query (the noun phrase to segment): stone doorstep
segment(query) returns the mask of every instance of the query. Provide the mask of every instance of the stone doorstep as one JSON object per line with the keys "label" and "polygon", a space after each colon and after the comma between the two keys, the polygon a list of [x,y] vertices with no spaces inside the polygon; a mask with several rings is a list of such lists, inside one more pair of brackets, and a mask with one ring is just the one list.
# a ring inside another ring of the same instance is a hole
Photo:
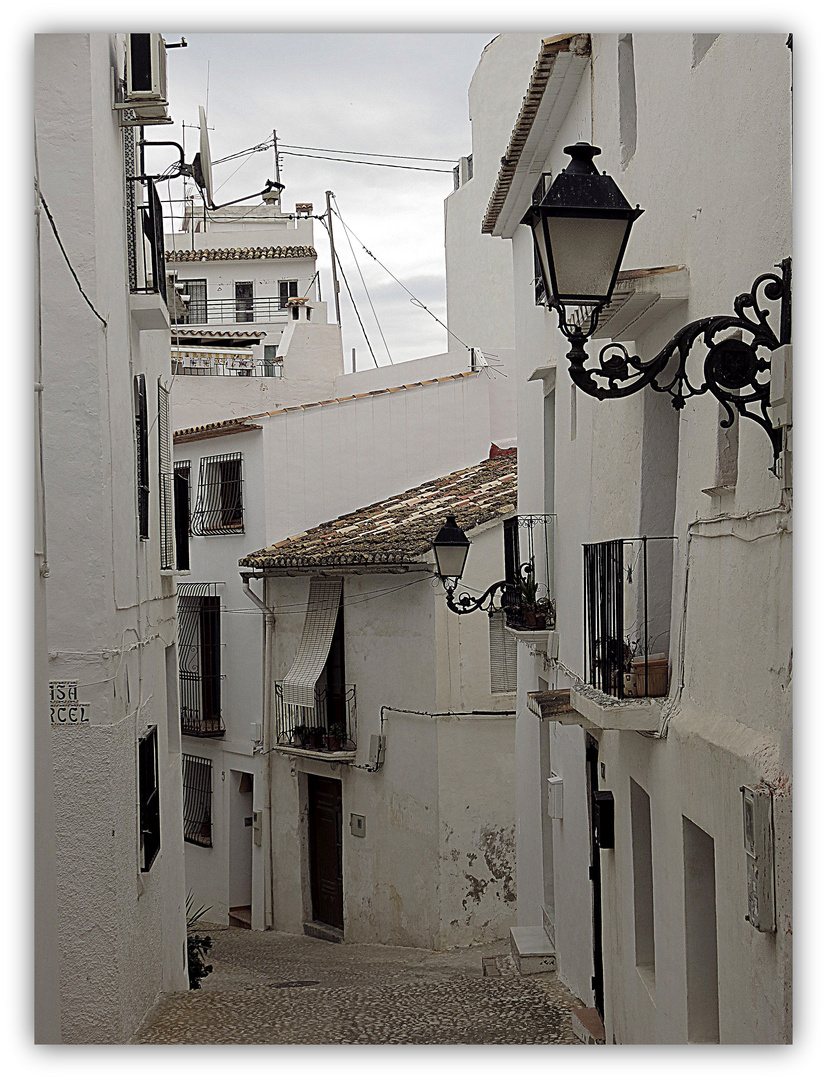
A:
{"label": "stone doorstep", "polygon": [[597,1009],[586,1007],[577,1007],[572,1010],[571,1016],[573,1033],[583,1044],[600,1045],[605,1045],[605,1029]]}
{"label": "stone doorstep", "polygon": [[249,929],[251,928],[251,906],[230,908],[228,914],[230,926]]}
{"label": "stone doorstep", "polygon": [[312,937],[336,943],[342,943],[344,939],[343,931],[330,925],[314,921],[308,921],[303,923],[303,931],[306,936]]}
{"label": "stone doorstep", "polygon": [[547,973],[556,971],[556,955],[543,926],[533,926],[531,927],[512,927],[510,933],[512,956],[521,975],[537,974],[543,972]]}

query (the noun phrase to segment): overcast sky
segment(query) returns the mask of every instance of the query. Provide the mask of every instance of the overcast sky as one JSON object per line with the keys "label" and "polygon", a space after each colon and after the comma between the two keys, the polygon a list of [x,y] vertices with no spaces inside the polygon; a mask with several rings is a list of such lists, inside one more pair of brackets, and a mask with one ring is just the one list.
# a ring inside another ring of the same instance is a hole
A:
{"label": "overcast sky", "polygon": [[[314,213],[325,212],[325,191],[333,191],[341,217],[358,239],[419,299],[445,321],[444,199],[453,189],[452,164],[472,149],[467,89],[483,49],[496,33],[229,33],[189,34],[186,29],[163,33],[168,43],[185,38],[188,46],[168,51],[170,110],[175,126],[153,129],[148,137],[184,138],[187,163],[197,150],[197,131],[180,125],[197,125],[199,103],[207,107],[213,161],[269,140],[275,128],[281,147],[282,209],[292,210],[297,202],[313,202]],[[447,348],[446,332],[352,239],[358,270],[344,230],[333,216],[337,251],[379,365],[402,361],[443,351]],[[214,167],[215,201],[221,203],[261,190],[266,180],[275,178],[274,154],[272,149]],[[434,172],[346,163],[301,156],[289,146],[386,155],[419,155],[444,161],[411,161],[389,158],[387,163],[439,170]],[[354,346],[359,369],[374,365],[343,282],[340,294],[347,371]],[[335,320],[327,234],[319,221],[314,228],[323,299],[329,303],[328,320]],[[361,268],[387,345],[386,349],[359,275]],[[171,185],[173,198],[181,195],[180,185]]]}

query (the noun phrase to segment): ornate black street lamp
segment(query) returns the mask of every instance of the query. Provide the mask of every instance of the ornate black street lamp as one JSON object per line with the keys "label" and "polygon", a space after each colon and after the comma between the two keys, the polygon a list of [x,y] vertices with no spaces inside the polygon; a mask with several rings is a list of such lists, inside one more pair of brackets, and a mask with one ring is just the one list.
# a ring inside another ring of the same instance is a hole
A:
{"label": "ornate black street lamp", "polygon": [[[479,610],[496,611],[502,608],[502,599],[508,590],[519,592],[520,582],[499,581],[491,585],[478,598],[465,591],[457,593],[460,579],[464,570],[471,542],[458,524],[454,515],[448,515],[445,523],[437,533],[432,546],[437,566],[437,572],[446,590],[446,602],[449,609],[456,614],[461,615]],[[531,564],[527,563],[520,567],[520,579],[527,583],[527,576],[532,570]],[[499,597],[500,603],[495,603]]]}
{"label": "ornate black street lamp", "polygon": [[[736,412],[757,422],[769,434],[776,461],[782,447],[782,434],[769,417],[771,363],[768,354],[791,341],[791,258],[784,259],[777,267],[782,273],[766,273],[755,279],[751,292],[739,295],[734,302],[734,315],[718,315],[697,320],[680,329],[656,356],[646,362],[615,341],[603,346],[596,360],[590,361],[584,345],[597,329],[600,313],[611,298],[633,222],[644,212],[630,206],[611,177],[599,173],[592,160],[601,150],[582,141],[563,149],[573,158],[544,195],[539,195],[520,223],[531,226],[548,306],[557,312],[561,331],[572,344],[567,356],[572,381],[584,392],[598,399],[627,397],[648,385],[670,396],[675,409],[682,409],[687,399],[711,391],[727,412],[720,426],[730,427]],[[688,356],[697,342],[704,350],[701,379],[694,384],[687,373]],[[767,301],[780,302],[777,334],[768,323]]]}

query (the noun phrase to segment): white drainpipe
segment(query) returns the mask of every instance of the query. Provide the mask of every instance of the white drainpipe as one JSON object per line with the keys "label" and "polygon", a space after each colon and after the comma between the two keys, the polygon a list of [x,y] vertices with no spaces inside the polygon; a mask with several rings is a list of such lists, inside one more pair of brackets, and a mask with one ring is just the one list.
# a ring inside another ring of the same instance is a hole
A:
{"label": "white drainpipe", "polygon": [[272,658],[272,652],[275,621],[275,614],[252,590],[249,583],[252,573],[241,573],[243,592],[261,611],[264,617],[264,685],[262,731],[263,753],[266,763],[265,773],[266,777],[263,812],[264,825],[262,841],[265,883],[265,928],[269,929],[273,928],[273,911],[274,905],[272,867],[271,793],[272,779],[272,749],[274,745]]}

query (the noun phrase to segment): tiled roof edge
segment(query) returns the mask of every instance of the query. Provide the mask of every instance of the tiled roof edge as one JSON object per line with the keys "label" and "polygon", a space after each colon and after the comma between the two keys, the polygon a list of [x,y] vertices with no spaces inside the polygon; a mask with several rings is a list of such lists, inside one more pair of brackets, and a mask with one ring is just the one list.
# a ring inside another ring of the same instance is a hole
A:
{"label": "tiled roof edge", "polygon": [[[589,34],[557,35],[544,39],[505,154],[501,159],[499,174],[482,223],[481,233],[492,233],[503,206],[515,174],[517,164],[524,148],[557,57],[558,53],[570,51],[570,46],[575,44],[575,51],[582,55],[590,55],[591,41]],[[577,45],[577,38],[585,38],[585,43]]]}

